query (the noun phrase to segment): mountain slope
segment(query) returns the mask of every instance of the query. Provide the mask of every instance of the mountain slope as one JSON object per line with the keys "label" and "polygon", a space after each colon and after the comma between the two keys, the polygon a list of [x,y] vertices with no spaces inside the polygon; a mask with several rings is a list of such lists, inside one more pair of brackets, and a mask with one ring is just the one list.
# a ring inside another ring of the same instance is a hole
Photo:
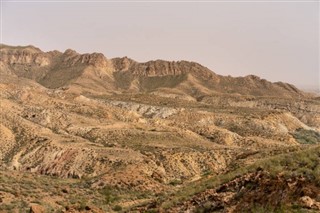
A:
{"label": "mountain slope", "polygon": [[[183,61],[169,62],[160,60],[140,63],[128,58],[108,59],[101,54],[78,54],[74,50],[43,52],[34,46],[14,47],[2,45],[1,50],[0,73],[0,212],[25,212],[33,208],[43,208],[45,212],[144,212],[149,211],[178,212],[185,210],[214,210],[236,212],[240,209],[250,209],[256,197],[263,206],[281,198],[265,199],[265,195],[279,194],[279,189],[270,188],[271,192],[265,192],[269,187],[266,183],[285,183],[278,185],[287,190],[298,175],[304,178],[319,176],[320,120],[320,103],[318,99],[307,97],[290,85],[282,83],[271,83],[254,76],[235,78],[221,76],[196,63]],[[288,209],[297,205],[304,209],[309,207],[298,201],[307,197],[298,195],[278,204],[289,204]],[[319,187],[319,179],[312,178],[309,182],[301,182],[302,186],[292,188],[298,190],[311,187]],[[318,188],[306,196],[317,205],[320,199],[312,194],[320,193]],[[277,175],[284,169],[292,172],[291,182],[286,176]],[[236,191],[249,193],[249,200],[237,195]],[[296,194],[291,189],[287,195]],[[280,157],[280,164],[273,164]],[[260,175],[261,167],[266,172]],[[271,173],[273,166],[276,174]]]}
{"label": "mountain slope", "polygon": [[272,83],[255,76],[250,76],[234,78],[218,75],[207,68],[197,63],[185,61],[172,62],[159,60],[140,63],[126,57],[122,58],[107,59],[102,53],[81,54],[69,49],[62,53],[58,51],[44,52],[34,46],[16,47],[1,45],[1,72],[9,73],[34,80],[48,88],[68,87],[75,90],[81,90],[99,93],[119,91],[117,92],[123,92],[127,91],[134,92],[151,92],[161,94],[175,94],[181,96],[197,98],[206,95],[210,95],[220,93],[260,96],[270,96],[294,98],[305,94],[292,85],[284,83]]}

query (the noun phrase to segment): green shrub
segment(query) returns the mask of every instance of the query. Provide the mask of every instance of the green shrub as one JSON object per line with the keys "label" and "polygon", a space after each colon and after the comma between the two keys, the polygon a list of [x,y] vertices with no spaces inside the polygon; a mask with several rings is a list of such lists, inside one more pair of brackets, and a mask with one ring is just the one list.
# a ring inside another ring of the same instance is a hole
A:
{"label": "green shrub", "polygon": [[112,209],[115,211],[121,211],[122,209],[122,207],[118,205],[114,206]]}
{"label": "green shrub", "polygon": [[113,190],[110,186],[107,186],[105,187],[99,191],[101,195],[102,194],[104,196],[104,200],[106,204],[109,204],[114,202],[120,198],[115,194]]}
{"label": "green shrub", "polygon": [[179,179],[175,179],[171,181],[170,180],[169,184],[174,186],[179,185],[183,184],[181,183],[183,182]]}
{"label": "green shrub", "polygon": [[298,128],[293,134],[293,136],[299,143],[304,144],[315,144],[320,143],[320,133],[316,131],[312,130],[307,130],[302,128]]}

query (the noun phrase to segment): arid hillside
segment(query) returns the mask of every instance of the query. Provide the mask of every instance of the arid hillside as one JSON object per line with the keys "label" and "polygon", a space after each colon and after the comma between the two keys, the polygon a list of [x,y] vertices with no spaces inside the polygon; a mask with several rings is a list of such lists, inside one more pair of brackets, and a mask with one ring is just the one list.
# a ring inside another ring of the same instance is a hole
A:
{"label": "arid hillside", "polygon": [[289,84],[283,83],[272,83],[255,76],[237,78],[220,76],[199,64],[185,61],[171,62],[158,60],[140,63],[128,58],[108,59],[100,53],[80,54],[72,50],[44,52],[34,46],[16,47],[1,45],[0,66],[0,117],[0,212],[19,212],[31,209],[35,212],[235,212],[251,212],[252,207],[262,212],[280,211],[289,212],[301,211],[306,212],[320,211],[319,183],[320,99],[306,94]]}
{"label": "arid hillside", "polygon": [[78,90],[96,93],[133,92],[142,92],[155,93],[158,95],[182,97],[188,99],[198,98],[204,95],[221,94],[232,94],[281,97],[294,98],[305,95],[292,85],[280,82],[276,83],[272,83],[253,75],[235,78],[218,75],[207,68],[197,63],[185,61],[172,62],[159,60],[140,63],[126,57],[122,58],[107,59],[102,53],[81,54],[69,49],[62,53],[58,51],[43,52],[38,48],[32,46],[16,47],[1,45],[1,72],[16,75],[34,80],[40,84],[47,88],[55,89],[63,87],[67,87],[76,91]]}

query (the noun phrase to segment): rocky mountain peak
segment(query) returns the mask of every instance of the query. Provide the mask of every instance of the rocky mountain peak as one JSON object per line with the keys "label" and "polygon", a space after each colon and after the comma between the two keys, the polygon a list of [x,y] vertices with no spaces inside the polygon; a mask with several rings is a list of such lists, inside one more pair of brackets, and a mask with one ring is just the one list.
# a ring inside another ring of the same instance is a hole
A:
{"label": "rocky mountain peak", "polygon": [[22,46],[13,46],[2,44],[0,44],[0,48],[1,52],[23,52],[36,53],[40,53],[42,52],[41,49],[38,48],[32,45]]}
{"label": "rocky mountain peak", "polygon": [[76,50],[70,49],[66,49],[64,53],[63,54],[67,56],[78,55],[80,54],[75,51]]}
{"label": "rocky mountain peak", "polygon": [[6,45],[1,45],[0,52],[0,59],[3,63],[12,65],[19,64],[24,65],[26,64],[40,66],[46,66],[50,64],[50,60],[48,56],[38,48],[35,47],[31,45],[27,46],[20,46],[14,47]]}
{"label": "rocky mountain peak", "polygon": [[115,67],[119,70],[127,70],[132,74],[136,76],[152,77],[159,76],[176,76],[186,74],[190,74],[192,73],[198,75],[206,75],[212,76],[213,72],[205,67],[199,64],[194,62],[182,61],[173,61],[157,60],[153,60],[141,63],[136,62],[131,59],[125,58],[121,58],[123,59],[118,59],[114,60]]}
{"label": "rocky mountain peak", "polygon": [[108,59],[101,53],[89,53],[81,54],[72,49],[68,49],[62,53],[58,51],[44,52],[33,46],[20,46],[14,47],[6,45],[1,45],[1,50],[0,63],[2,72],[9,73],[13,73],[18,76],[33,79],[45,86],[51,88],[66,86],[80,79],[86,79],[81,83],[83,87],[88,87],[88,79],[95,83],[89,85],[95,85],[99,81],[102,88],[110,90],[126,90],[130,89],[136,91],[154,91],[163,88],[174,90],[187,95],[196,96],[200,96],[212,94],[216,92],[261,96],[273,96],[294,97],[298,94],[302,95],[304,94],[292,85],[281,83],[272,83],[257,76],[251,75],[244,77],[227,77],[215,74],[214,72],[198,63],[187,61],[176,61],[154,60],[141,63],[133,60],[127,57]]}
{"label": "rocky mountain peak", "polygon": [[246,79],[255,80],[260,80],[262,79],[258,76],[254,75],[249,75],[245,76]]}
{"label": "rocky mountain peak", "polygon": [[68,66],[73,66],[77,64],[88,65],[101,68],[105,66],[107,66],[107,60],[105,56],[101,53],[93,53],[89,54],[89,53],[84,54],[80,54],[76,52],[77,51],[71,49],[67,49],[63,54],[63,61],[64,63],[70,65]]}
{"label": "rocky mountain peak", "polygon": [[123,57],[119,57],[111,59],[112,63],[114,67],[115,71],[128,71],[131,66],[136,63],[138,63],[132,59],[127,57],[127,56]]}

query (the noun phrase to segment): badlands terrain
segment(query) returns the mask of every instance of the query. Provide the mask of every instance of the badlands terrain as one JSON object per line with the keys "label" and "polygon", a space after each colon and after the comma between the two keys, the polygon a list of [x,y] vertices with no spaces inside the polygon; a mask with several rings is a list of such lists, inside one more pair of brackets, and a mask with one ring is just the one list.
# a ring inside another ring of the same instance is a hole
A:
{"label": "badlands terrain", "polygon": [[302,92],[293,85],[280,82],[272,83],[255,76],[238,77],[222,76],[197,63],[185,61],[172,62],[159,60],[140,63],[126,57],[109,59],[100,53],[80,54],[73,50],[44,52],[33,46],[14,46],[1,45],[0,54],[0,198],[0,212],[206,212],[320,212],[320,97]]}

